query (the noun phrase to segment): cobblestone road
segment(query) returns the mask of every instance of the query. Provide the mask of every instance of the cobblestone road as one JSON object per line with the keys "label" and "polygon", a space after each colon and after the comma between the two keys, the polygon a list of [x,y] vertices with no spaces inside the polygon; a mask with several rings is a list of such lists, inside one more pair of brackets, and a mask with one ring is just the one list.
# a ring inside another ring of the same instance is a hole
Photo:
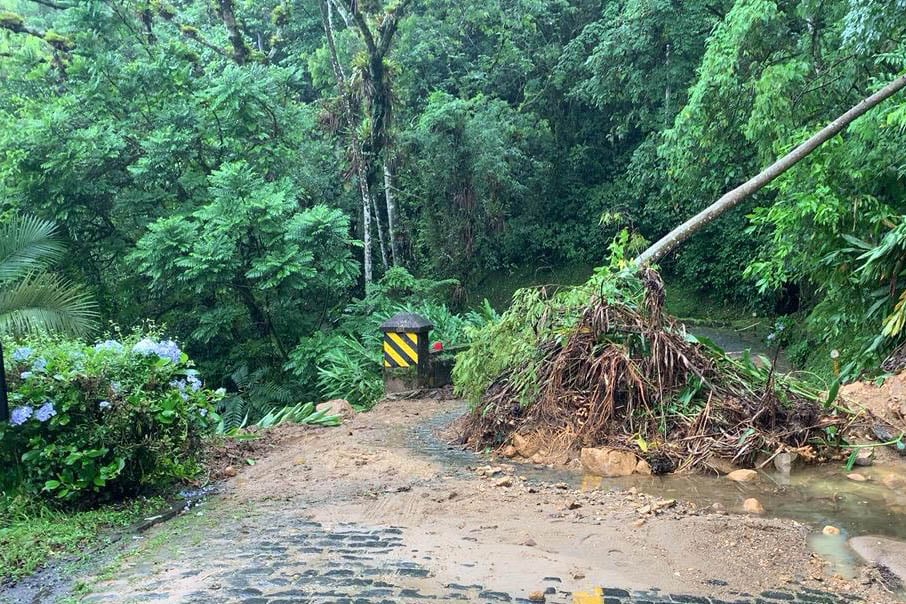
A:
{"label": "cobblestone road", "polygon": [[262,510],[224,510],[218,502],[203,506],[202,516],[193,515],[182,518],[148,539],[107,571],[117,578],[98,580],[84,602],[162,602],[271,604],[309,603],[364,604],[387,604],[399,602],[531,602],[531,591],[543,593],[547,603],[604,604],[686,603],[727,604],[835,603],[860,600],[809,589],[731,595],[722,598],[664,593],[656,589],[632,592],[617,588],[601,587],[587,592],[571,593],[562,589],[560,577],[542,577],[524,593],[505,593],[488,586],[447,583],[430,571],[430,558],[405,548],[403,527],[344,524],[329,526],[299,517],[277,506]]}

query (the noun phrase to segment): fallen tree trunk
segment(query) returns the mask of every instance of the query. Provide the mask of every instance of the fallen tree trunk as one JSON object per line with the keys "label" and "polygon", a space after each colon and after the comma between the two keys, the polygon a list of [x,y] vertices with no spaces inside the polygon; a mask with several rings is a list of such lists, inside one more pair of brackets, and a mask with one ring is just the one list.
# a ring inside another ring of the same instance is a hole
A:
{"label": "fallen tree trunk", "polygon": [[863,100],[784,156],[754,177],[720,197],[717,201],[680,225],[652,245],[635,259],[635,263],[640,266],[656,263],[687,239],[727,211],[733,208],[781,175],[825,142],[832,138],[860,116],[906,87],[906,74],[896,79],[880,90]]}

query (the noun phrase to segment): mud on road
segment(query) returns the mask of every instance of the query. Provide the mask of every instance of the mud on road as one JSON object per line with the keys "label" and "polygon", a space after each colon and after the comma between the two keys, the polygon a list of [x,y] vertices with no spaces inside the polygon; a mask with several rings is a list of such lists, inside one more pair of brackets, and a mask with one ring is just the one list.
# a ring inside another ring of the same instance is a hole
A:
{"label": "mud on road", "polygon": [[84,579],[83,602],[424,602],[436,600],[468,602],[607,602],[831,602],[860,601],[880,604],[898,601],[866,573],[855,581],[832,576],[831,567],[808,549],[805,538],[811,529],[792,521],[720,513],[682,502],[662,501],[634,491],[574,490],[563,484],[541,480],[529,467],[501,465],[492,459],[451,450],[424,428],[454,415],[463,405],[455,401],[407,400],[388,402],[333,429],[290,427],[256,445],[249,463],[235,464],[239,473],[224,484],[222,494],[174,521],[151,529],[110,566]]}

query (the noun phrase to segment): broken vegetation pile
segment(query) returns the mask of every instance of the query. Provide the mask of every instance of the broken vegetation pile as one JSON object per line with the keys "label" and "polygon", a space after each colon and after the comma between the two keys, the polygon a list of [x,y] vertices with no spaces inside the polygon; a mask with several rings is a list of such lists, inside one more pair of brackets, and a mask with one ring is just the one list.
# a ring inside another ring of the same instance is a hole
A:
{"label": "broken vegetation pile", "polygon": [[664,313],[665,288],[658,274],[652,270],[638,271],[617,258],[610,267],[602,268],[585,285],[567,289],[535,288],[518,291],[511,308],[498,322],[473,334],[473,347],[458,357],[454,375],[457,392],[469,400],[473,408],[463,427],[463,442],[476,449],[507,446],[517,434],[542,443],[548,458],[562,462],[576,458],[583,447],[607,446],[632,451],[649,461],[655,473],[706,466],[715,458],[729,459],[739,466],[752,466],[760,452],[798,451],[805,459],[837,455],[847,433],[859,419],[831,403],[834,398],[807,384],[774,373],[768,360],[732,359],[709,340],[691,336],[680,323]]}

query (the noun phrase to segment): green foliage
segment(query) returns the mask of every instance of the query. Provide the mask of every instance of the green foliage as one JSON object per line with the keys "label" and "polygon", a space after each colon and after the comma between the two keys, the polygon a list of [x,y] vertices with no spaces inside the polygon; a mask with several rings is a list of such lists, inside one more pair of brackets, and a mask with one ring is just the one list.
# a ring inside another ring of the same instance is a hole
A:
{"label": "green foliage", "polygon": [[216,434],[239,438],[254,438],[256,434],[242,431],[247,427],[255,427],[265,429],[289,423],[328,427],[339,426],[342,422],[342,416],[329,414],[329,409],[317,411],[314,403],[298,403],[294,405],[277,408],[273,408],[253,424],[249,425],[247,416],[237,423],[231,425],[222,416],[215,429]]}
{"label": "green foliage", "polygon": [[404,269],[396,268],[389,271],[369,292],[367,296],[350,304],[335,329],[321,332],[301,342],[292,352],[286,368],[302,379],[310,379],[314,372],[321,397],[326,399],[343,398],[360,409],[370,408],[383,395],[382,362],[382,333],[379,325],[400,311],[421,314],[433,323],[432,339],[443,343],[446,348],[468,344],[472,328],[494,319],[497,313],[486,303],[480,310],[459,314],[453,312],[439,300],[445,290],[456,285],[455,281],[434,282],[414,277]]}
{"label": "green foliage", "polygon": [[[180,337],[210,381],[232,391],[220,407],[230,424],[328,393],[354,392],[363,405],[376,396],[374,321],[406,303],[438,317],[438,339],[469,340],[441,304],[463,309],[467,292],[490,276],[604,263],[609,238],[626,227],[641,241],[655,239],[905,67],[903,0],[777,2],[773,0],[609,0],[424,0],[410,4],[380,65],[386,78],[376,81],[365,42],[356,24],[333,14],[338,58],[354,89],[348,117],[337,85],[320,13],[280,0],[236,5],[242,46],[254,49],[247,61],[237,61],[224,21],[197,1],[127,8],[91,3],[57,11],[22,2],[0,20],[0,212],[55,221],[68,253],[56,259],[57,273],[22,276],[0,294],[0,328],[23,329],[38,325],[86,328],[63,315],[94,293],[101,319],[131,326],[150,316]],[[901,279],[895,279],[895,247],[861,270],[866,251],[845,237],[876,247],[901,220],[903,103],[894,102],[866,117],[825,151],[683,246],[663,267],[722,302],[730,300],[764,309],[798,291],[793,306],[809,316],[808,349],[846,348],[845,357],[868,367],[899,342]],[[378,229],[388,238],[382,163],[392,170],[397,263],[425,281],[408,293],[399,285],[397,268],[382,266],[375,245],[376,284],[362,283],[364,222],[351,142],[353,130],[365,148]],[[360,3],[372,26],[396,15],[393,2]],[[3,314],[11,306],[44,310]]]}
{"label": "green foliage", "polygon": [[457,355],[453,373],[455,391],[474,407],[479,406],[485,393],[500,379],[505,379],[516,388],[520,405],[527,406],[536,400],[539,389],[538,369],[544,354],[537,343],[551,340],[558,341],[567,335],[580,319],[582,312],[592,297],[598,295],[609,301],[621,301],[631,306],[639,305],[643,292],[642,285],[633,268],[628,268],[624,252],[629,233],[625,232],[611,245],[612,255],[610,265],[596,270],[594,275],[585,283],[576,287],[562,288],[550,295],[542,288],[525,288],[514,293],[512,305],[499,319],[469,329],[467,335],[471,341],[471,348]]}
{"label": "green foliage", "polygon": [[136,499],[127,503],[103,506],[92,510],[62,511],[45,503],[7,495],[0,497],[0,583],[12,581],[28,575],[54,559],[63,556],[75,556],[81,559],[89,555],[94,548],[106,542],[109,537],[104,537],[104,532],[128,527],[151,514],[159,511],[166,504],[162,498]]}
{"label": "green foliage", "polygon": [[29,216],[15,216],[0,226],[0,332],[18,334],[51,331],[81,334],[93,327],[97,315],[94,302],[85,290],[63,278],[46,272],[52,264],[65,255],[65,248],[57,236],[55,223]]}
{"label": "green foliage", "polygon": [[8,347],[7,377],[10,388],[11,420],[0,428],[0,458],[9,471],[4,474],[3,490],[47,497],[66,502],[95,502],[148,490],[192,477],[199,469],[198,456],[203,435],[210,432],[216,422],[213,406],[220,395],[204,388],[190,360],[173,342],[138,333],[119,341],[110,340],[91,346],[75,341],[44,338],[23,341],[16,347]]}

